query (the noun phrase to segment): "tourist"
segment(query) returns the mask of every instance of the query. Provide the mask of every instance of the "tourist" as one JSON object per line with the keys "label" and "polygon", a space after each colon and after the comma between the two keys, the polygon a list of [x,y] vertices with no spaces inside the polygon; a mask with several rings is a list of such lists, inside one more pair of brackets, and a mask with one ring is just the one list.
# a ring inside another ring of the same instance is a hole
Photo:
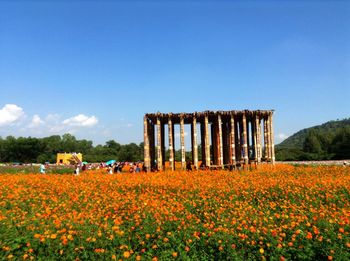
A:
{"label": "tourist", "polygon": [[204,162],[201,162],[199,169],[202,170],[206,170],[206,166],[205,166]]}
{"label": "tourist", "polygon": [[41,174],[45,174],[46,172],[46,168],[44,164],[42,163],[40,166],[40,172]]}
{"label": "tourist", "polygon": [[75,175],[79,175],[80,173],[80,169],[79,164],[76,164],[74,172]]}
{"label": "tourist", "polygon": [[113,169],[112,164],[111,164],[109,165],[108,166],[108,172],[109,174],[113,174],[113,171],[114,167]]}
{"label": "tourist", "polygon": [[188,171],[192,171],[191,162],[189,159],[186,164],[186,170]]}
{"label": "tourist", "polygon": [[138,173],[141,171],[142,167],[142,163],[140,162],[139,161],[136,165],[136,167],[135,172]]}
{"label": "tourist", "polygon": [[118,173],[119,171],[118,172],[119,168],[119,162],[117,163],[115,163],[113,169],[113,173]]}
{"label": "tourist", "polygon": [[129,173],[133,173],[135,169],[134,168],[134,163],[130,163]]}

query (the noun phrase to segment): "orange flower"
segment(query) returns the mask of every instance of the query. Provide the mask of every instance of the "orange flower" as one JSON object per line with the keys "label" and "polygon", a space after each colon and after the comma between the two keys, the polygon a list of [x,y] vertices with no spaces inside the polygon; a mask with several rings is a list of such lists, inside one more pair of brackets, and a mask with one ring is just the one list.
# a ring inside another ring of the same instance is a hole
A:
{"label": "orange flower", "polygon": [[313,237],[311,232],[307,232],[306,239],[312,239]]}
{"label": "orange flower", "polygon": [[130,256],[131,255],[129,251],[125,251],[123,254],[124,258],[129,258]]}
{"label": "orange flower", "polygon": [[[74,179],[71,175],[54,175],[42,176],[31,174],[14,175],[10,174],[0,175],[0,219],[9,236],[16,229],[27,231],[29,236],[21,248],[16,251],[16,258],[28,255],[27,259],[34,258],[29,249],[35,253],[47,244],[38,243],[46,241],[57,254],[64,250],[63,259],[70,254],[71,249],[77,249],[74,254],[81,254],[80,246],[88,248],[102,246],[105,240],[111,243],[128,241],[128,245],[117,246],[110,252],[106,250],[101,258],[113,257],[126,259],[123,253],[128,252],[129,258],[135,255],[129,247],[133,245],[141,245],[140,257],[158,254],[157,258],[162,259],[170,253],[162,248],[167,245],[171,242],[185,242],[184,251],[197,251],[189,247],[194,243],[207,244],[208,248],[203,250],[212,260],[211,252],[225,251],[226,245],[232,244],[230,248],[245,248],[263,257],[269,249],[274,257],[282,255],[291,247],[300,252],[304,251],[306,245],[331,243],[335,252],[343,247],[350,249],[350,236],[347,228],[350,223],[349,202],[344,200],[340,205],[336,199],[343,197],[342,192],[350,189],[350,169],[341,167],[298,167],[283,165],[268,166],[263,163],[257,170],[229,172],[223,170],[211,171],[201,171],[189,173],[180,170],[173,172],[108,175],[101,171],[92,171]],[[3,244],[1,248],[5,257],[13,250]],[[232,235],[236,235],[234,244],[226,239]],[[177,224],[171,231],[167,230],[169,224]],[[172,250],[169,255],[181,256]],[[325,223],[322,229],[317,227],[321,222]],[[28,209],[35,214],[28,216]],[[96,248],[97,253],[102,253],[102,249]],[[329,256],[335,257],[330,250]],[[72,247],[65,248],[71,242]]]}

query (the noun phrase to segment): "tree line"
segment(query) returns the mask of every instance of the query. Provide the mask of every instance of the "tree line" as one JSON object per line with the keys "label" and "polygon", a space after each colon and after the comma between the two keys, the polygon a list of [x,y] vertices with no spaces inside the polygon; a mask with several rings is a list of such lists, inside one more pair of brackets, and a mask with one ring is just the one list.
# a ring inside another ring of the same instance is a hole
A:
{"label": "tree line", "polygon": [[276,159],[284,161],[287,160],[333,160],[350,159],[350,119],[345,119],[347,120],[329,122],[325,124],[300,131],[289,140],[276,146]]}
{"label": "tree line", "polygon": [[[56,163],[56,159],[57,153],[68,152],[83,153],[83,161],[92,162],[105,162],[112,159],[122,162],[128,161],[129,162],[143,161],[144,155],[144,145],[143,141],[139,144],[133,143],[123,145],[113,140],[109,140],[103,145],[93,146],[93,142],[85,139],[79,140],[70,134],[61,135],[55,135],[43,138],[27,137],[17,137],[9,136],[5,138],[0,138],[0,162],[15,163],[43,163],[45,162]],[[175,161],[181,161],[181,150],[177,150],[175,153]],[[170,153],[168,149],[165,154],[166,160],[169,160]],[[191,153],[186,151],[186,159],[191,158]]]}
{"label": "tree line", "polygon": [[17,137],[9,136],[5,138],[0,138],[0,162],[36,163],[41,163],[45,162],[56,163],[56,159],[57,153],[68,152],[72,152],[83,153],[83,161],[94,162],[103,162],[112,159],[119,161],[134,161],[143,160],[143,143],[137,144],[133,143],[122,145],[113,140],[109,140],[103,145],[93,146],[93,142],[85,139],[79,140],[70,134],[64,134],[63,136],[55,135],[43,138],[25,137]]}

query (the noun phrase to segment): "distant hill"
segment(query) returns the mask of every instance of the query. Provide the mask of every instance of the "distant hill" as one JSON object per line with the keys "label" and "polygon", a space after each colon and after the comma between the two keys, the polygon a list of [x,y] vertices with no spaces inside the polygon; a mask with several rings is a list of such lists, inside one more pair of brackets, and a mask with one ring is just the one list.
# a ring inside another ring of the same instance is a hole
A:
{"label": "distant hill", "polygon": [[321,125],[303,129],[294,134],[279,144],[275,146],[277,160],[316,160],[339,159],[350,159],[350,118],[342,120],[330,121]]}

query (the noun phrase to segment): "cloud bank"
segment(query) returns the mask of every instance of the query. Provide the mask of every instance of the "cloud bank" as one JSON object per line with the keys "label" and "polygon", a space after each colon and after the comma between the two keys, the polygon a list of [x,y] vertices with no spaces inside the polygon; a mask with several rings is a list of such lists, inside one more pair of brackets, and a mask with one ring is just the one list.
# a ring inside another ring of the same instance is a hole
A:
{"label": "cloud bank", "polygon": [[2,127],[0,130],[2,134],[19,135],[35,135],[46,136],[54,134],[62,135],[65,133],[71,133],[86,132],[86,129],[97,125],[99,121],[97,117],[93,115],[89,116],[82,113],[64,119],[60,114],[49,114],[45,116],[41,116],[38,114],[28,117],[20,106],[13,104],[7,104],[0,109],[0,126]]}
{"label": "cloud bank", "polygon": [[277,143],[281,142],[289,137],[289,136],[283,133],[279,133],[276,137]]}
{"label": "cloud bank", "polygon": [[0,126],[4,126],[13,124],[24,116],[24,112],[22,108],[14,104],[6,104],[0,111]]}
{"label": "cloud bank", "polygon": [[30,124],[27,126],[30,128],[36,128],[43,125],[44,124],[46,123],[41,119],[39,115],[34,115],[32,119]]}
{"label": "cloud bank", "polygon": [[89,117],[83,114],[79,114],[79,115],[72,117],[63,121],[62,123],[69,126],[88,127],[90,127],[95,125],[98,123],[98,119],[94,116]]}

